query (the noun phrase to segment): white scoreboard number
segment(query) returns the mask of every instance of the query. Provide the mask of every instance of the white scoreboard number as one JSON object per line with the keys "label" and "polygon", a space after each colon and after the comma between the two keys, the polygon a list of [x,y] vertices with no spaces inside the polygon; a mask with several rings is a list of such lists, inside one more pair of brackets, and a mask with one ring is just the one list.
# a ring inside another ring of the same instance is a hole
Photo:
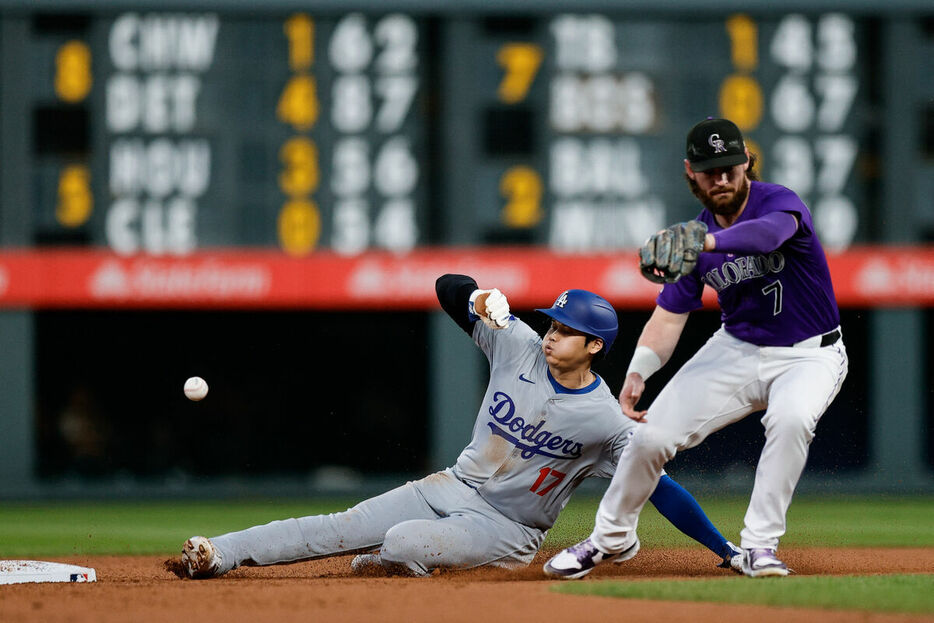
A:
{"label": "white scoreboard number", "polygon": [[[594,14],[561,14],[550,19],[549,28],[553,52],[548,89],[548,169],[546,206],[551,220],[547,244],[561,251],[589,251],[636,247],[650,234],[677,218],[683,218],[688,198],[671,190],[677,182],[679,161],[672,160],[659,170],[659,149],[679,155],[688,127],[708,114],[734,119],[762,159],[765,180],[793,188],[811,209],[822,240],[829,249],[843,249],[853,242],[859,225],[857,203],[865,189],[852,179],[862,137],[854,113],[861,91],[857,27],[852,18],[839,12],[807,16],[795,13],[760,20],[744,14],[694,23],[649,21]],[[631,39],[662,45],[666,40],[683,39],[687,45],[677,56],[655,64],[629,43]],[[676,71],[687,55],[698,57],[697,79]],[[718,73],[723,79],[719,95],[701,87],[715,83]],[[722,67],[719,59],[725,50],[732,64]]]}
{"label": "white scoreboard number", "polygon": [[824,245],[831,249],[843,249],[851,244],[857,231],[858,215],[853,199],[845,193],[858,153],[857,138],[846,131],[860,85],[856,69],[858,49],[853,20],[845,15],[834,13],[811,18],[798,14],[787,15],[781,19],[769,45],[769,58],[784,71],[771,94],[770,107],[772,121],[783,134],[774,142],[769,153],[771,163],[769,181],[784,185],[796,191],[812,209],[816,227]]}
{"label": "white scoreboard number", "polygon": [[[357,254],[372,246],[398,252],[412,250],[419,238],[414,191],[421,175],[420,167],[408,138],[402,131],[403,123],[410,114],[418,88],[418,31],[414,21],[408,16],[397,14],[388,15],[370,24],[364,15],[356,13],[343,17],[336,25],[328,46],[329,63],[338,74],[332,87],[331,123],[341,133],[334,144],[331,189],[335,196],[331,247],[341,254]],[[376,139],[368,139],[364,132],[374,129]],[[371,204],[370,189],[376,192],[376,205]]]}

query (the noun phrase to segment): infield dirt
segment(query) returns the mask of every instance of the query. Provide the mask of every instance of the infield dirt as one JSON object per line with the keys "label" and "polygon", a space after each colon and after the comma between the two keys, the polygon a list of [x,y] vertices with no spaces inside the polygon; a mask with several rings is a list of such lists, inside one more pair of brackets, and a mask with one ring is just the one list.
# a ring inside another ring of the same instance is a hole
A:
{"label": "infield dirt", "polygon": [[[211,621],[263,623],[296,621],[454,623],[536,622],[561,623],[692,621],[696,623],[740,621],[751,623],[785,623],[795,621],[896,623],[934,622],[934,616],[902,615],[699,603],[628,600],[559,594],[548,590],[556,582],[542,578],[541,565],[552,552],[542,552],[529,568],[517,571],[490,569],[440,573],[427,579],[352,576],[347,557],[270,567],[241,568],[221,578],[197,581],[177,578],[164,556],[63,557],[55,560],[96,568],[98,581],[92,584],[25,584],[0,587],[0,621],[88,623],[178,621],[205,623]],[[934,548],[901,549],[782,548],[782,558],[800,575],[882,574],[931,572],[934,568]],[[616,577],[636,581],[670,578],[735,577],[736,581],[781,581],[744,579],[714,566],[715,562],[705,550],[695,549],[645,549],[631,562],[597,568],[584,582]]]}

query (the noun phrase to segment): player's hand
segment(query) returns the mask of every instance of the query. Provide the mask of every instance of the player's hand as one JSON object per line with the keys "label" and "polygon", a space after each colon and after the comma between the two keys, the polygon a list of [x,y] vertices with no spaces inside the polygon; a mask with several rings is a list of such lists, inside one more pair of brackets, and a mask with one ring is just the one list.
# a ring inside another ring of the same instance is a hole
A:
{"label": "player's hand", "polygon": [[475,290],[470,296],[470,311],[479,317],[486,325],[495,330],[507,328],[511,316],[508,302],[505,296],[497,288],[489,290]]}
{"label": "player's hand", "polygon": [[622,389],[619,396],[619,402],[623,412],[626,416],[635,421],[644,423],[647,411],[636,411],[635,406],[641,397],[645,387],[645,382],[640,374],[634,372],[627,375]]}

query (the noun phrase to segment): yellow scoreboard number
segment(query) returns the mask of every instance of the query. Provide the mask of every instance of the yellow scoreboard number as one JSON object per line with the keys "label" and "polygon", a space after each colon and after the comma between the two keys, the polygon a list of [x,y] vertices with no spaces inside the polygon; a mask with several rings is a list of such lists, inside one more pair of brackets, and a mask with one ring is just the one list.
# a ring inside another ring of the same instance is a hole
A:
{"label": "yellow scoreboard number", "polygon": [[741,130],[748,131],[755,129],[761,122],[764,105],[762,89],[758,81],[749,74],[758,67],[758,30],[756,24],[748,15],[733,15],[726,21],[726,29],[730,39],[732,64],[737,72],[727,77],[721,85],[719,97],[719,108],[723,116],[734,121]]}
{"label": "yellow scoreboard number", "polygon": [[[87,97],[93,85],[93,77],[91,69],[91,53],[88,45],[84,41],[72,40],[62,45],[58,50],[55,57],[54,90],[59,99],[70,104],[79,103]],[[58,196],[55,214],[58,222],[65,227],[71,228],[78,227],[86,223],[90,217],[93,207],[93,196],[90,186],[90,169],[84,164],[71,164],[64,167],[59,175]]]}
{"label": "yellow scoreboard number", "polygon": [[[321,220],[319,207],[311,197],[318,187],[320,176],[317,147],[311,137],[300,135],[288,140],[280,149],[280,159],[284,167],[278,178],[280,190],[289,197],[279,213],[277,228],[280,245],[289,254],[298,256],[307,254],[315,248],[321,234]],[[293,73],[281,93],[276,110],[278,119],[301,132],[309,131],[319,119],[319,106],[315,78],[308,73],[314,62],[314,22],[306,14],[295,14],[287,19],[283,28],[288,44],[289,66]]]}

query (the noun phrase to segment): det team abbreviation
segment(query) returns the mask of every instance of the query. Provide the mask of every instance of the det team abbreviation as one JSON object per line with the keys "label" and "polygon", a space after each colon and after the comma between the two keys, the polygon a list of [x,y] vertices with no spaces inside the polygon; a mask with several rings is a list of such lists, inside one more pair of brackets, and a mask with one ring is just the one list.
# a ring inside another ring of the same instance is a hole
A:
{"label": "det team abbreviation", "polygon": [[[83,229],[89,242],[122,254],[185,255],[207,247],[276,247],[295,257],[326,249],[348,257],[374,249],[406,254],[417,247],[515,242],[567,253],[633,249],[666,223],[696,217],[693,199],[679,184],[683,130],[705,116],[730,117],[743,131],[763,179],[790,187],[811,205],[817,230],[830,250],[843,250],[866,233],[872,191],[856,147],[870,144],[867,117],[875,90],[860,50],[873,24],[842,13],[710,16],[688,23],[616,12],[517,16],[424,17],[395,12],[269,13],[251,15],[219,12],[90,14],[85,43],[64,41],[57,56],[56,91],[63,102],[88,104],[91,138],[83,159],[70,153],[62,158],[55,210],[54,226],[64,231]],[[705,59],[689,70],[682,59]],[[451,43],[444,33],[464,33]]]}

